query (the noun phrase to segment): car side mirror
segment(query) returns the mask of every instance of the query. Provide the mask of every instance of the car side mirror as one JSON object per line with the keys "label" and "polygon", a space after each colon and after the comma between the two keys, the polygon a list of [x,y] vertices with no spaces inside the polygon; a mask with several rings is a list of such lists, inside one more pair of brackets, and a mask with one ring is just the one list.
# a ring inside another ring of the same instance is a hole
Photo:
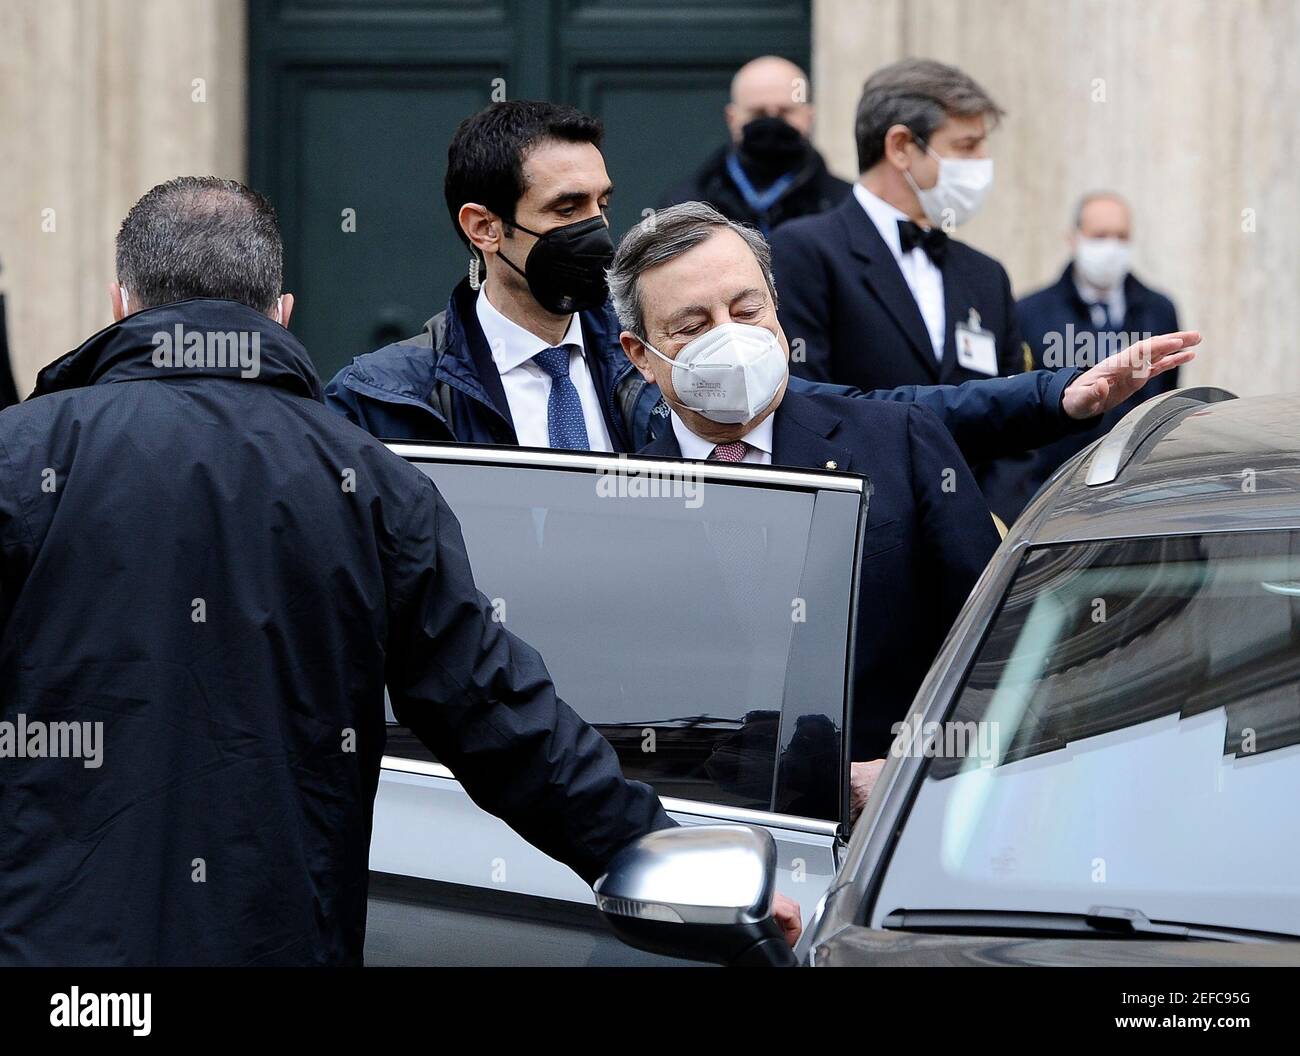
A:
{"label": "car side mirror", "polygon": [[772,913],[777,865],[776,843],[767,830],[741,825],[682,826],[650,833],[621,850],[594,885],[597,907],[614,932],[629,945],[655,953],[738,966],[793,966],[797,961]]}

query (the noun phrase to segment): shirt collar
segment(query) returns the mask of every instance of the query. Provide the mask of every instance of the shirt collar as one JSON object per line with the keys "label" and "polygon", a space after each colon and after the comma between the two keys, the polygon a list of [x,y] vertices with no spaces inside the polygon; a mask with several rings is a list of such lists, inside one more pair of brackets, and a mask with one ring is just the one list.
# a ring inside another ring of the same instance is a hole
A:
{"label": "shirt collar", "polygon": [[896,257],[902,257],[901,239],[898,228],[899,221],[909,220],[907,214],[875,195],[859,182],[853,184],[853,194]]}
{"label": "shirt collar", "polygon": [[1086,306],[1095,303],[1105,303],[1111,315],[1113,322],[1123,317],[1125,305],[1124,284],[1123,279],[1108,291],[1103,291],[1083,280],[1078,273],[1078,269],[1071,267],[1072,275],[1076,290]]}
{"label": "shirt collar", "polygon": [[567,331],[555,347],[505,316],[489,301],[484,288],[479,290],[476,302],[476,314],[496,367],[502,375],[522,365],[547,348],[574,345],[585,354],[580,315],[575,312],[571,317]]}
{"label": "shirt collar", "polygon": [[1077,292],[1086,304],[1108,301],[1111,291],[1103,291],[1078,277],[1077,270],[1074,279]]}
{"label": "shirt collar", "polygon": [[[683,458],[695,460],[707,460],[716,445],[714,441],[703,439],[692,431],[670,406],[670,420]],[[756,427],[739,439],[770,456],[772,456],[774,412],[766,416]]]}

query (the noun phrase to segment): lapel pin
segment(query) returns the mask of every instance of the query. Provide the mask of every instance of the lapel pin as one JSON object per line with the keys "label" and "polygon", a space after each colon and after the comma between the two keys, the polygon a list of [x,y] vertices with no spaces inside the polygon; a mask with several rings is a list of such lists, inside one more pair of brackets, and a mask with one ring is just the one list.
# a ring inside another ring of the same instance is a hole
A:
{"label": "lapel pin", "polygon": [[831,470],[835,470],[838,468],[838,464],[836,460],[828,460],[825,465],[825,468]]}

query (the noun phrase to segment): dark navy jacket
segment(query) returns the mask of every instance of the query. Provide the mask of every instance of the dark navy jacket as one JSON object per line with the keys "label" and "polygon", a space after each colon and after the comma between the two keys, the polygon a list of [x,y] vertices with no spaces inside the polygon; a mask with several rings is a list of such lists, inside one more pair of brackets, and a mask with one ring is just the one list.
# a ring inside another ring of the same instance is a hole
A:
{"label": "dark navy jacket", "polygon": [[782,326],[791,344],[802,339],[805,358],[792,363],[792,372],[807,379],[857,387],[863,390],[966,381],[986,376],[957,365],[954,325],[967,322],[972,307],[979,313],[981,327],[995,335],[1000,376],[1022,373],[1026,368],[1023,346],[1016,321],[1009,277],[998,261],[952,238],[942,267],[946,322],[945,350],[942,362],[936,360],[921,311],[889,247],[856,198],[852,194],[832,211],[786,223],[772,235],[772,250]]}
{"label": "dark navy jacket", "polygon": [[[1055,283],[1018,301],[1016,309],[1019,325],[1030,348],[1036,366],[1070,367],[1087,367],[1093,364],[1084,355],[1101,344],[1094,339],[1101,333],[1093,324],[1091,315],[1074,282],[1072,265],[1067,267]],[[1036,450],[1032,466],[1023,479],[1022,506],[1027,503],[1045,480],[1070,457],[1110,430],[1124,415],[1145,400],[1178,387],[1178,368],[1150,380],[1133,396],[1088,427]],[[1149,336],[1178,331],[1179,325],[1175,306],[1169,298],[1146,286],[1130,273],[1124,281],[1125,315],[1109,332],[1120,348]],[[1102,355],[1119,349],[1108,347]]]}
{"label": "dark navy jacket", "polygon": [[[1000,540],[980,491],[948,433],[925,407],[788,391],[773,418],[773,465],[822,469],[832,460],[840,470],[867,475],[873,486],[862,549],[851,745],[854,761],[884,757],[892,740],[891,725],[902,720],[956,616]],[[682,456],[671,427],[642,453],[662,457]]]}
{"label": "dark navy jacket", "polygon": [[[517,441],[500,377],[478,324],[473,292],[465,280],[455,290],[445,311],[429,320],[422,334],[358,357],[335,376],[325,390],[326,405],[377,437],[392,440],[516,445]],[[1063,392],[1078,371],[1037,371],[1029,374],[957,385],[906,386],[863,393],[846,387],[811,383],[792,376],[791,392],[853,395],[866,400],[924,404],[942,419],[968,460],[975,461],[1024,450],[1087,426],[1068,419],[1061,410]],[[630,453],[653,441],[667,426],[667,409],[655,385],[644,383],[618,344],[619,325],[609,307],[581,315],[585,348],[615,450]]]}
{"label": "dark navy jacket", "polygon": [[[502,382],[474,310],[477,294],[464,279],[453,292],[446,310],[428,321],[422,334],[356,358],[339,372],[325,389],[326,404],[377,437],[488,444],[518,445]],[[621,329],[610,307],[580,313],[588,368],[602,407],[612,444],[617,452],[630,450],[623,412],[616,404],[616,393],[625,393],[629,417],[645,432],[659,393],[634,384],[634,368],[621,349],[618,338]]]}
{"label": "dark navy jacket", "polygon": [[[0,964],[357,964],[362,960],[372,811],[385,739],[384,683],[398,717],[454,771],[475,801],[590,882],[619,848],[646,831],[671,824],[648,786],[625,781],[610,745],[558,699],[540,655],[502,628],[474,584],[459,526],[428,477],[323,406],[316,371],[289,331],[234,301],[197,299],[142,311],[102,331],[40,373],[34,397],[0,414],[0,721],[17,724],[102,723],[102,766],[87,768],[80,759],[35,757],[0,759]],[[242,333],[261,342],[256,377],[219,365],[155,366],[152,337],[179,324],[192,333]]]}

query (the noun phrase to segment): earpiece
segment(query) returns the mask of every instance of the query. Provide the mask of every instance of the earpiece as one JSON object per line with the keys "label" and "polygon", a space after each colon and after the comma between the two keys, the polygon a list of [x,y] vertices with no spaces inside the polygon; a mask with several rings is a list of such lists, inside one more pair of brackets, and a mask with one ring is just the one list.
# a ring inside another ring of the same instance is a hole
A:
{"label": "earpiece", "polygon": [[122,311],[124,316],[129,314],[127,290],[124,286],[120,286],[119,288]]}

